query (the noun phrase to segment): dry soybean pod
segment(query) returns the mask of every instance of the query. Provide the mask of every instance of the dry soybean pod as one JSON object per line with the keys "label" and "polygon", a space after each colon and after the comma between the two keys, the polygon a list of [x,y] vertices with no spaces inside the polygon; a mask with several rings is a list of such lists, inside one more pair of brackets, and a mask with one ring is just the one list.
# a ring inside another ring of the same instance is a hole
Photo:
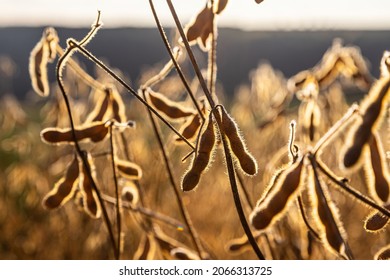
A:
{"label": "dry soybean pod", "polygon": [[90,112],[86,119],[86,123],[100,121],[104,121],[105,117],[109,111],[111,104],[110,97],[106,89],[104,92],[98,91],[96,91],[96,93],[101,94],[96,102],[94,110]]}
{"label": "dry soybean pod", "polygon": [[[189,117],[179,130],[179,131],[183,137],[184,137],[188,140],[192,140],[196,135],[198,131],[201,126],[201,117],[196,113],[195,113],[190,117]],[[175,139],[175,143],[178,144],[183,143],[183,140],[178,137]]]}
{"label": "dry soybean pod", "polygon": [[313,164],[314,159],[312,159],[312,165],[311,164],[312,169],[309,177],[311,181],[313,194],[311,196],[313,207],[316,210],[313,212],[319,216],[315,220],[319,229],[321,240],[328,250],[344,257],[351,259],[353,258],[346,241],[346,233],[338,216],[338,212],[336,207],[331,200],[330,195],[325,184],[321,180],[318,175],[315,164]]}
{"label": "dry soybean pod", "polygon": [[371,137],[369,141],[370,156],[365,165],[365,169],[367,174],[368,187],[371,194],[376,200],[386,203],[389,199],[390,185],[390,175],[388,170],[388,166],[386,161],[385,154],[378,132],[374,132]]}
{"label": "dry soybean pod", "polygon": [[185,27],[185,31],[186,37],[189,43],[192,44],[197,41],[199,45],[203,51],[208,51],[210,43],[209,37],[210,39],[213,29],[213,25],[214,17],[213,8],[206,4],[206,5],[189,24]]}
{"label": "dry soybean pod", "polygon": [[[89,140],[95,142],[99,142],[103,140],[107,136],[108,132],[108,126],[103,122],[95,122],[87,125],[87,126],[75,128],[75,134],[78,141]],[[62,144],[73,144],[73,137],[72,132],[70,128],[65,129],[53,128],[47,128],[42,130],[40,136],[43,141],[49,144],[53,144],[57,145]]]}
{"label": "dry soybean pod", "polygon": [[285,212],[299,193],[304,179],[304,157],[302,157],[286,169],[280,173],[274,185],[270,187],[270,190],[265,198],[259,203],[257,205],[250,215],[250,220],[255,229],[260,230],[264,230],[271,226],[274,222],[280,218]]}
{"label": "dry soybean pod", "polygon": [[[389,218],[383,216],[380,212],[376,211],[374,211],[367,217],[364,223],[364,227],[367,232],[378,232],[384,229],[388,224],[390,220]],[[390,204],[388,204],[383,207],[387,209],[390,210]]]}
{"label": "dry soybean pod", "polygon": [[55,50],[59,40],[56,32],[54,28],[46,28],[40,41],[36,45],[31,52],[29,60],[29,72],[32,83],[32,87],[36,93],[42,96],[48,96],[49,92],[49,83],[47,75],[47,64],[53,61],[56,55]]}
{"label": "dry soybean pod", "polygon": [[68,167],[65,176],[60,179],[55,185],[52,191],[47,194],[43,200],[43,204],[45,208],[50,209],[55,209],[60,207],[73,197],[73,195],[77,187],[78,180],[79,174],[79,163],[76,155],[73,160]]}
{"label": "dry soybean pod", "polygon": [[362,157],[363,150],[367,145],[372,135],[372,132],[376,130],[377,126],[385,112],[386,102],[390,84],[390,77],[379,79],[376,84],[372,86],[368,95],[361,106],[362,115],[360,120],[354,124],[350,131],[351,131],[347,139],[349,142],[346,146],[343,159],[343,167],[347,169],[359,166],[359,162]]}
{"label": "dry soybean pod", "polygon": [[221,121],[222,126],[221,128],[227,137],[229,141],[229,147],[232,152],[235,156],[239,164],[240,169],[246,174],[252,176],[257,174],[258,168],[257,163],[253,156],[248,152],[245,142],[240,134],[239,130],[235,121],[228,114],[223,106],[220,106],[222,110],[221,109],[222,115],[222,123]]}
{"label": "dry soybean pod", "polygon": [[128,179],[135,180],[139,180],[142,176],[142,171],[140,167],[136,164],[132,162],[123,160],[116,159],[115,162],[117,168],[120,174]]}
{"label": "dry soybean pod", "polygon": [[141,240],[135,253],[134,252],[133,260],[151,260],[155,259],[157,250],[156,242],[155,241],[152,233],[144,233],[141,238]]}
{"label": "dry soybean pod", "polygon": [[194,112],[192,109],[185,107],[177,102],[175,102],[167,98],[167,97],[160,93],[154,92],[150,89],[149,88],[146,96],[148,100],[149,104],[150,104],[157,110],[163,114],[169,119],[172,121],[177,121],[192,115]]}
{"label": "dry soybean pod", "polygon": [[200,260],[198,254],[191,250],[187,248],[183,247],[179,247],[172,249],[170,252],[171,256],[179,260]]}
{"label": "dry soybean pod", "polygon": [[[93,218],[99,218],[101,214],[101,207],[98,200],[97,195],[92,186],[92,182],[91,182],[89,177],[86,172],[84,164],[82,168],[82,173],[80,179],[80,189],[82,194],[83,200],[84,211]],[[96,182],[96,172],[95,167],[90,154],[87,154],[89,168],[91,172],[92,177]]]}
{"label": "dry soybean pod", "polygon": [[377,260],[390,260],[390,244],[387,245],[383,247],[375,254],[374,259]]}
{"label": "dry soybean pod", "polygon": [[125,106],[122,98],[120,94],[114,85],[110,85],[110,86],[109,90],[112,104],[113,116],[114,119],[120,123],[124,123],[127,119],[125,112]]}
{"label": "dry soybean pod", "polygon": [[186,172],[183,178],[182,183],[182,191],[188,191],[193,190],[198,184],[200,180],[201,174],[206,170],[210,163],[212,159],[212,153],[216,143],[213,119],[212,116],[212,112],[210,112],[207,121],[208,122],[204,125],[205,129],[201,133],[197,152],[194,156],[191,168]]}

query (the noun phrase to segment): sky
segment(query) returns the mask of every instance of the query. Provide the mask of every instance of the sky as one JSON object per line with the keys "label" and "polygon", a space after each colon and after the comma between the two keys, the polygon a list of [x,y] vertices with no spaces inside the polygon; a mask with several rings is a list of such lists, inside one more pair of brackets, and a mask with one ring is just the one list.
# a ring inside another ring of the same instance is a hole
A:
{"label": "sky", "polygon": [[[218,19],[219,26],[232,27],[249,30],[296,29],[385,29],[390,30],[390,0],[265,0],[260,4],[256,4],[254,0],[229,0],[228,6]],[[0,27],[9,26],[59,26],[82,27],[90,26],[94,20],[99,9],[102,13],[102,20],[106,28],[113,28],[121,26],[155,26],[150,9],[148,0],[67,0],[63,1],[53,0],[0,0]],[[206,0],[172,0],[182,22],[186,24],[204,5]],[[153,0],[164,26],[173,26],[173,22],[166,4],[166,0]]]}

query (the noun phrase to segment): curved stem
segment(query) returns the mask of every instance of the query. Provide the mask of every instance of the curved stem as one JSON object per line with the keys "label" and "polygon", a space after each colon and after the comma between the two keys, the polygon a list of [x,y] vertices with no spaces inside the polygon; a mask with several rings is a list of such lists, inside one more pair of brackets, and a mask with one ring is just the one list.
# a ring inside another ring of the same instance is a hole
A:
{"label": "curved stem", "polygon": [[82,150],[81,149],[76,136],[74,123],[72,115],[70,103],[67,95],[65,89],[61,76],[61,70],[66,62],[67,57],[71,55],[73,51],[73,47],[69,47],[64,53],[62,57],[58,61],[56,71],[56,78],[61,92],[64,99],[68,114],[71,127],[72,135],[74,142],[76,150],[83,163],[85,169],[88,177],[92,184],[92,187],[96,193],[100,204],[101,204],[104,222],[107,228],[114,252],[114,255],[117,256],[118,255],[117,251],[118,249],[115,243],[115,240],[112,228],[104,202],[102,199],[100,192],[92,176],[89,164]]}
{"label": "curved stem", "polygon": [[113,78],[118,82],[130,93],[135,97],[145,106],[150,110],[166,125],[191,148],[194,149],[194,146],[184,137],[168,122],[152,107],[142,98],[138,95],[136,91],[132,88],[121,78],[116,74],[108,67],[101,61],[93,55],[82,46],[75,41],[70,38],[69,43],[73,48],[77,48],[82,54],[91,60],[97,65],[104,70]]}

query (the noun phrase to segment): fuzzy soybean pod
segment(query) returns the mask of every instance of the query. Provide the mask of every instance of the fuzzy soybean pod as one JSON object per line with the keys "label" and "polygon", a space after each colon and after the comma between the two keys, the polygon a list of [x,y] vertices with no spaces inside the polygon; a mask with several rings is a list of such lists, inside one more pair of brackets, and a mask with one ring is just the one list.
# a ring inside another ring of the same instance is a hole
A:
{"label": "fuzzy soybean pod", "polygon": [[284,214],[299,193],[304,179],[304,157],[302,157],[280,173],[278,177],[274,182],[275,185],[270,187],[266,197],[262,198],[250,215],[250,221],[254,228],[258,230],[264,230],[268,228]]}
{"label": "fuzzy soybean pod", "polygon": [[[201,126],[201,118],[198,113],[194,113],[193,115],[189,117],[179,130],[182,136],[188,140],[192,140],[196,136],[198,131]],[[184,143],[184,141],[179,137],[175,138],[175,143],[178,144]]]}
{"label": "fuzzy soybean pod", "polygon": [[[367,217],[364,223],[364,229],[368,232],[378,232],[384,229],[388,224],[390,220],[390,219],[382,215],[383,214],[377,211],[374,211]],[[389,203],[383,206],[390,211],[390,203]]]}
{"label": "fuzzy soybean pod", "polygon": [[383,247],[375,254],[374,259],[377,260],[390,260],[390,244],[387,245]]}
{"label": "fuzzy soybean pod", "polygon": [[106,92],[105,91],[102,95],[102,92],[96,92],[101,95],[98,99],[95,105],[94,110],[90,112],[86,119],[86,123],[101,121],[105,120],[110,108],[111,103],[110,100],[110,95]]}
{"label": "fuzzy soybean pod", "polygon": [[139,180],[142,176],[142,169],[136,164],[132,162],[123,160],[116,159],[115,162],[116,166],[118,170],[121,175],[128,179],[135,180]]}
{"label": "fuzzy soybean pod", "polygon": [[148,101],[155,109],[163,114],[169,119],[172,121],[177,121],[192,115],[195,112],[190,108],[188,108],[177,102],[175,102],[171,100],[162,94],[157,92],[153,92],[153,91],[149,89],[148,92],[147,97]]}
{"label": "fuzzy soybean pod", "polygon": [[[101,213],[101,206],[98,200],[97,194],[93,188],[92,183],[88,175],[84,165],[82,167],[82,173],[80,179],[80,188],[82,196],[83,201],[84,211],[91,217],[96,219],[100,217]],[[90,171],[92,177],[96,182],[96,172],[94,164],[91,157],[88,153],[88,163]]]}
{"label": "fuzzy soybean pod", "polygon": [[32,83],[32,86],[35,92],[41,96],[49,96],[49,83],[47,75],[47,64],[55,59],[56,55],[56,48],[59,41],[57,34],[54,28],[49,28],[44,29],[43,35],[41,39],[37,44],[32,51],[30,55],[29,64],[29,72]]}
{"label": "fuzzy soybean pod", "polygon": [[225,134],[229,141],[229,147],[236,159],[239,164],[240,169],[247,175],[253,176],[257,174],[258,168],[257,163],[253,156],[248,152],[245,142],[240,133],[236,123],[229,115],[222,106],[222,130]]}
{"label": "fuzzy soybean pod", "polygon": [[369,159],[366,163],[365,168],[367,175],[367,179],[369,191],[374,198],[382,203],[386,203],[389,199],[390,185],[390,176],[384,150],[379,137],[379,134],[375,132],[372,136],[369,141],[369,147],[370,153]]}
{"label": "fuzzy soybean pod", "polygon": [[185,174],[182,181],[182,191],[190,191],[194,189],[198,184],[200,180],[201,175],[207,168],[211,162],[213,150],[216,142],[215,139],[214,125],[212,117],[212,113],[210,113],[205,124],[205,128],[202,133],[200,137],[197,153],[194,155],[192,165],[191,167]]}
{"label": "fuzzy soybean pod", "polygon": [[376,130],[378,125],[384,114],[390,85],[390,78],[388,77],[379,80],[371,89],[367,97],[361,106],[362,110],[362,114],[361,119],[354,124],[348,137],[347,136],[348,143],[347,143],[342,161],[343,167],[346,169],[350,169],[354,167],[358,167],[361,160],[363,151],[366,147],[372,136],[372,132]]}
{"label": "fuzzy soybean pod", "polygon": [[346,234],[338,215],[338,211],[331,199],[326,185],[321,180],[313,169],[309,177],[312,184],[312,192],[311,198],[313,205],[316,223],[320,231],[320,236],[321,240],[327,249],[336,254],[347,258],[350,257],[349,250],[346,243]]}
{"label": "fuzzy soybean pod", "polygon": [[47,194],[43,200],[43,204],[45,208],[50,209],[55,209],[60,207],[72,198],[77,186],[79,174],[79,163],[76,155],[73,160],[67,169],[65,176],[60,179],[55,185],[52,191]]}
{"label": "fuzzy soybean pod", "polygon": [[[75,128],[75,134],[78,141],[86,141],[88,140],[96,143],[104,140],[108,133],[109,127],[103,122],[95,122],[82,127]],[[65,129],[53,128],[47,128],[42,131],[40,135],[42,140],[47,143],[56,145],[65,144],[73,144],[74,140],[73,138],[73,134],[70,128]]]}

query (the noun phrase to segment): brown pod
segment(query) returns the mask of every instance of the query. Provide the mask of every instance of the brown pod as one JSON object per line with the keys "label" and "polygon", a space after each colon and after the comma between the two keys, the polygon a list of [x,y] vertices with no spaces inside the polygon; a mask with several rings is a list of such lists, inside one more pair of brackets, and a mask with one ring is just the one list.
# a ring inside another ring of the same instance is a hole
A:
{"label": "brown pod", "polygon": [[146,233],[142,235],[141,240],[135,253],[134,254],[133,259],[136,260],[151,260],[155,259],[157,250],[157,247],[152,234],[150,233]]}
{"label": "brown pod", "polygon": [[250,215],[250,220],[255,229],[260,230],[264,230],[271,226],[274,222],[280,218],[289,207],[300,191],[304,176],[304,158],[300,158],[300,159],[281,172],[275,181],[275,185],[271,187],[266,197],[262,199],[262,202],[257,204],[257,205]]}
{"label": "brown pod", "polygon": [[179,247],[172,249],[170,252],[171,256],[179,260],[200,260],[200,259],[197,253],[187,248],[183,247]]}
{"label": "brown pod", "polygon": [[50,209],[55,209],[60,207],[72,198],[77,186],[79,174],[79,164],[76,155],[73,160],[67,169],[65,176],[60,179],[55,185],[52,191],[47,194],[43,200],[43,204],[45,208]]}
{"label": "brown pod", "polygon": [[217,0],[215,4],[214,5],[214,13],[216,14],[220,14],[226,7],[228,3],[228,0]]}
{"label": "brown pod", "polygon": [[110,97],[110,95],[106,92],[102,94],[100,93],[102,92],[97,92],[102,95],[98,98],[94,110],[88,115],[86,119],[86,123],[95,122],[100,122],[104,120],[106,120],[106,116],[109,112],[111,102]]}
{"label": "brown pod", "polygon": [[36,93],[42,96],[48,96],[49,92],[49,83],[47,75],[47,64],[55,59],[56,55],[56,51],[57,45],[59,40],[56,32],[54,28],[46,28],[40,41],[36,45],[31,52],[29,60],[29,72],[32,83],[32,87]]}
{"label": "brown pod", "polygon": [[125,106],[122,98],[120,94],[114,86],[112,85],[110,88],[110,94],[112,102],[113,118],[120,123],[125,123],[127,119],[125,112]]}
{"label": "brown pod", "polygon": [[36,44],[30,55],[29,67],[29,71],[32,84],[34,91],[41,96],[48,96],[49,92],[49,84],[47,74],[47,66],[49,55],[49,46],[44,42],[46,41],[42,40]]}
{"label": "brown pod", "polygon": [[142,176],[142,169],[136,164],[132,162],[123,160],[116,159],[115,162],[115,164],[120,174],[128,179],[137,180],[139,180]]}
{"label": "brown pod", "polygon": [[250,250],[251,248],[250,244],[246,235],[242,236],[243,237],[233,239],[228,241],[225,247],[225,250],[230,253],[235,255],[243,253],[246,251]]}
{"label": "brown pod", "polygon": [[390,244],[387,245],[383,247],[375,254],[374,259],[377,260],[390,260]]}
{"label": "brown pod", "polygon": [[122,201],[129,203],[132,207],[136,207],[138,205],[139,199],[139,193],[137,188],[134,182],[130,181],[126,183],[122,190]]}
{"label": "brown pod", "polygon": [[188,191],[193,190],[198,184],[200,180],[201,174],[206,170],[209,165],[211,161],[214,147],[216,142],[215,137],[214,126],[212,118],[212,113],[210,113],[205,124],[205,128],[202,133],[200,137],[197,153],[194,155],[192,165],[191,167],[185,174],[182,181],[182,191]]}
{"label": "brown pod", "polygon": [[383,54],[380,65],[380,71],[381,77],[386,77],[390,76],[390,53],[389,51],[385,51]]}
{"label": "brown pod", "polygon": [[[101,214],[101,208],[96,192],[93,187],[93,184],[83,163],[82,166],[82,175],[80,179],[80,190],[82,194],[84,210],[87,214],[93,218],[99,218]],[[91,157],[88,153],[88,162],[90,174],[96,183],[96,171]]]}
{"label": "brown pod", "polygon": [[197,14],[197,15],[186,27],[186,36],[189,43],[195,43],[197,40],[201,49],[205,51],[209,49],[209,38],[213,31],[213,26],[214,16],[213,9],[207,5]]}
{"label": "brown pod", "polygon": [[252,176],[257,174],[258,168],[256,160],[254,158],[248,151],[244,141],[235,122],[229,115],[222,106],[222,130],[228,139],[229,141],[229,147],[233,154],[236,158],[239,164],[240,169],[246,174]]}
{"label": "brown pod", "polygon": [[[78,141],[89,140],[93,142],[99,142],[105,139],[108,134],[109,129],[104,122],[95,122],[83,127],[75,128],[75,134]],[[57,145],[62,144],[72,144],[74,141],[72,132],[70,128],[66,129],[52,128],[47,128],[41,131],[41,139],[45,142],[49,144],[53,144]]]}
{"label": "brown pod", "polygon": [[[377,232],[383,230],[388,224],[390,220],[390,219],[386,217],[381,213],[377,211],[374,211],[367,217],[364,223],[364,227],[367,232]],[[384,206],[386,209],[390,210],[390,204],[388,204]]]}
{"label": "brown pod", "polygon": [[[201,126],[201,119],[197,113],[195,113],[190,117],[189,117],[179,130],[182,136],[188,140],[190,140],[194,139]],[[178,144],[180,143],[184,143],[184,142],[181,138],[177,137],[174,142]]]}
{"label": "brown pod", "polygon": [[194,111],[192,109],[185,107],[182,105],[167,98],[167,97],[160,93],[154,92],[151,90],[149,90],[147,95],[146,95],[149,102],[155,109],[163,114],[172,121],[177,121],[187,117],[193,115]]}
{"label": "brown pod", "polygon": [[57,48],[59,41],[58,35],[56,31],[53,27],[48,27],[46,28],[45,29],[43,35],[45,39],[46,44],[48,44],[48,52],[49,50],[48,57],[48,62],[53,62],[57,55]]}
{"label": "brown pod", "polygon": [[362,119],[354,124],[350,131],[351,131],[347,139],[349,142],[346,146],[343,159],[343,167],[348,169],[359,166],[360,160],[362,157],[363,151],[371,138],[372,132],[376,130],[377,126],[385,112],[386,100],[390,85],[390,78],[385,78],[379,80],[371,89],[367,97],[361,106],[362,110]]}
{"label": "brown pod", "polygon": [[332,252],[336,253],[336,255],[341,255],[347,258],[346,249],[346,234],[341,222],[338,216],[338,211],[336,207],[331,200],[327,187],[312,171],[310,178],[314,189],[314,193],[311,197],[313,204],[314,211],[313,213],[317,216],[315,220],[320,232],[320,236],[321,240],[325,246],[327,248]]}
{"label": "brown pod", "polygon": [[372,196],[377,200],[385,203],[389,200],[390,184],[389,186],[390,179],[390,175],[388,170],[388,166],[386,161],[385,154],[381,141],[377,132],[375,132],[370,139],[369,143],[370,155],[370,160],[366,164],[367,178],[369,190]]}

